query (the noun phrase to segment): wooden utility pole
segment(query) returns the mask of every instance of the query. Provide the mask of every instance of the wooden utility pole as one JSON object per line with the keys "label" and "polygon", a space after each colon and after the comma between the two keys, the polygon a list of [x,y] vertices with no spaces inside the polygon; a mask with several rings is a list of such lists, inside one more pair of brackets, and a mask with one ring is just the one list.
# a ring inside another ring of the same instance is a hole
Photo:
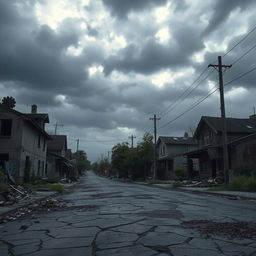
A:
{"label": "wooden utility pole", "polygon": [[134,143],[133,145],[134,138],[137,138],[133,135],[129,136],[129,137],[131,140],[131,147],[133,150],[133,147]]}
{"label": "wooden utility pole", "polygon": [[79,147],[79,139],[76,139],[77,144],[76,157],[76,165],[75,172],[75,176],[78,177],[78,163],[79,157],[78,153]]}
{"label": "wooden utility pole", "polygon": [[219,80],[220,100],[221,108],[222,128],[222,139],[223,159],[223,173],[224,171],[225,184],[227,185],[229,181],[229,160],[227,144],[227,128],[225,110],[224,92],[223,79],[223,75],[222,68],[229,68],[233,65],[223,65],[222,62],[222,57],[220,56],[218,56],[218,63],[217,65],[209,64],[208,67],[213,67],[218,71],[219,75]]}
{"label": "wooden utility pole", "polygon": [[157,156],[156,147],[156,140],[157,134],[156,121],[161,119],[160,117],[156,117],[156,115],[153,115],[155,116],[151,118],[148,120],[153,120],[154,122],[154,158],[153,173],[153,178],[155,181],[156,177],[157,169],[156,160]]}
{"label": "wooden utility pole", "polygon": [[57,127],[63,127],[64,125],[63,124],[59,124],[56,122],[55,126],[54,124],[55,128],[55,136],[57,133]]}

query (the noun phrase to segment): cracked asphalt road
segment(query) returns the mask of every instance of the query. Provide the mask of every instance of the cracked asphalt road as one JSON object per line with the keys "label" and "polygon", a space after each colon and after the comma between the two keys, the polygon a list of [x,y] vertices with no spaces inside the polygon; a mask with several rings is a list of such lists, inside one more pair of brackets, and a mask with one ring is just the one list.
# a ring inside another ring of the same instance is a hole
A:
{"label": "cracked asphalt road", "polygon": [[179,256],[202,256],[209,256],[220,255],[235,256],[256,255],[256,239],[233,239],[219,236],[203,237],[198,230],[185,227],[181,222],[193,220],[209,220],[220,222],[255,221],[256,213],[256,202],[240,200],[234,200],[206,195],[197,195],[184,192],[165,190],[153,187],[119,182],[96,176],[92,172],[88,172],[81,184],[70,193],[58,197],[62,200],[66,200],[68,208],[63,211],[39,212],[22,219],[0,225],[0,256],[10,255],[21,256],[26,255],[35,256],[64,255],[85,256],[89,255],[98,256],[128,256],[132,255],[141,256],[162,256],[166,255]]}

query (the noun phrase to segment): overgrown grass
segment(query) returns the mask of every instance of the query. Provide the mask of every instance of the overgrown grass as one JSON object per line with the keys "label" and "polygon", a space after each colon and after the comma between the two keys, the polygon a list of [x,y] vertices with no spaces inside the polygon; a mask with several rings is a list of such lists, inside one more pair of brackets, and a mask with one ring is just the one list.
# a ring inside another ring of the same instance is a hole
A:
{"label": "overgrown grass", "polygon": [[232,178],[229,183],[228,186],[221,186],[213,187],[208,190],[212,191],[232,191],[251,192],[256,192],[256,179],[255,177],[241,176],[236,176]]}
{"label": "overgrown grass", "polygon": [[164,183],[160,180],[151,180],[146,183],[150,185],[158,184],[160,184]]}
{"label": "overgrown grass", "polygon": [[173,187],[182,187],[183,185],[183,183],[179,181],[176,181],[173,183]]}
{"label": "overgrown grass", "polygon": [[240,191],[249,192],[256,192],[256,178],[254,177],[236,176],[230,182],[228,186],[228,190]]}
{"label": "overgrown grass", "polygon": [[64,186],[60,184],[35,184],[37,185],[29,184],[24,185],[29,189],[33,191],[43,190],[46,189],[46,190],[55,191],[60,193],[64,191]]}

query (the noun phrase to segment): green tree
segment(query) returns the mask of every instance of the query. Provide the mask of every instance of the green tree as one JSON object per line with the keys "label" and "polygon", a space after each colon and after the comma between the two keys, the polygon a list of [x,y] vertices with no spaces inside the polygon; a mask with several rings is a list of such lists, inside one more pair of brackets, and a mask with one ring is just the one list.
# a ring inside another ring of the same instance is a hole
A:
{"label": "green tree", "polygon": [[111,162],[112,168],[116,170],[118,173],[120,178],[121,177],[128,177],[129,169],[129,155],[130,149],[127,142],[122,142],[124,143],[119,143],[112,148],[112,157]]}
{"label": "green tree", "polygon": [[80,149],[77,153],[76,151],[77,162],[77,166],[78,174],[80,175],[87,170],[89,170],[91,166],[91,164],[89,160],[87,159],[87,155],[85,151],[81,150]]}

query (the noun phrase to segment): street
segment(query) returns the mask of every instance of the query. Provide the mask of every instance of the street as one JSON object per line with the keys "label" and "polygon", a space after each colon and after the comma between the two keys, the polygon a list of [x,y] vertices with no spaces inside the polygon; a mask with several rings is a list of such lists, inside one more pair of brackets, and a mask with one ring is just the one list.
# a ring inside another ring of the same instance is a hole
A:
{"label": "street", "polygon": [[46,256],[53,255],[64,255],[84,256],[89,255],[106,256],[110,255],[123,256],[135,255],[142,256],[164,255],[181,256],[189,255],[201,256],[226,255],[230,256],[243,255],[256,255],[256,240],[252,238],[241,238],[218,235],[206,235],[200,232],[200,228],[194,228],[187,223],[202,223],[209,221],[220,223],[244,221],[249,222],[255,221],[256,211],[256,203],[248,200],[231,200],[224,198],[206,195],[198,195],[190,193],[169,190],[129,183],[125,183],[100,177],[91,172],[87,172],[86,176],[82,178],[82,182],[72,192],[56,197],[67,203],[67,210],[44,212],[38,212],[28,216],[24,219],[2,224],[0,228],[0,256],[15,255]]}

